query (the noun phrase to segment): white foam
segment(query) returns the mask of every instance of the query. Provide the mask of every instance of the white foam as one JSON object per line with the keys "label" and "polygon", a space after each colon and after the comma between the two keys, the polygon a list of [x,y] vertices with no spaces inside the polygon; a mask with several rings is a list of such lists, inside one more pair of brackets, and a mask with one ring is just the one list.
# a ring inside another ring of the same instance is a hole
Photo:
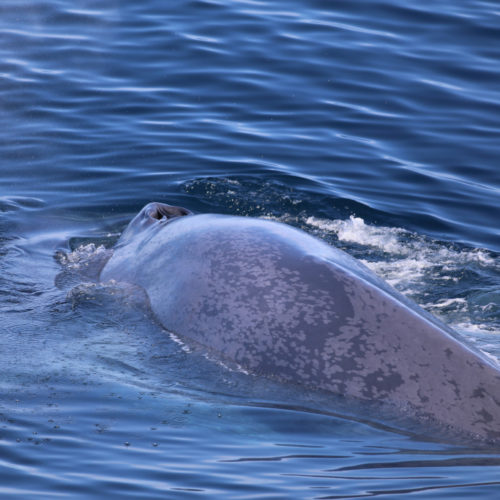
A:
{"label": "white foam", "polygon": [[490,325],[481,323],[461,322],[456,322],[453,326],[457,331],[469,337],[478,337],[483,335],[488,337],[494,335],[500,335],[500,331],[494,327]]}
{"label": "white foam", "polygon": [[193,352],[192,351],[192,350],[182,339],[172,332],[168,330],[166,330],[171,340],[178,344],[184,352],[189,353]]}
{"label": "white foam", "polygon": [[[480,349],[483,354],[489,359],[493,361],[497,366],[500,366],[500,360],[494,355],[482,349]],[[487,347],[486,345],[485,347]],[[491,347],[493,347],[492,345]]]}
{"label": "white foam", "polygon": [[428,308],[443,309],[451,307],[456,309],[459,308],[463,310],[467,309],[468,305],[466,299],[462,298],[451,298],[449,299],[444,299],[439,301],[435,303],[431,303],[423,304],[423,307]]}
{"label": "white foam", "polygon": [[406,232],[398,228],[381,227],[377,226],[367,225],[362,218],[352,216],[347,220],[332,220],[320,219],[313,217],[308,217],[305,222],[310,226],[315,227],[328,232],[334,232],[337,236],[339,240],[355,243],[362,245],[375,247],[387,253],[405,253],[405,248],[400,244],[399,239],[400,234]]}
{"label": "white foam", "polygon": [[80,270],[83,266],[87,266],[90,261],[99,258],[107,256],[109,254],[109,250],[102,245],[96,246],[93,242],[86,245],[81,245],[73,251],[68,253],[58,252],[57,257],[61,265],[66,268],[72,270]]}
{"label": "white foam", "polygon": [[[309,217],[305,219],[305,223],[326,233],[334,233],[340,241],[366,246],[384,253],[388,254],[386,259],[377,262],[365,261],[368,266],[387,280],[397,283],[400,279],[404,281],[411,277],[418,279],[431,267],[440,266],[442,275],[447,271],[455,271],[464,265],[474,263],[482,266],[500,270],[500,263],[485,251],[480,249],[457,250],[417,235],[404,229],[366,224],[362,218],[352,216],[346,220],[332,220]],[[456,279],[452,275],[446,279]]]}

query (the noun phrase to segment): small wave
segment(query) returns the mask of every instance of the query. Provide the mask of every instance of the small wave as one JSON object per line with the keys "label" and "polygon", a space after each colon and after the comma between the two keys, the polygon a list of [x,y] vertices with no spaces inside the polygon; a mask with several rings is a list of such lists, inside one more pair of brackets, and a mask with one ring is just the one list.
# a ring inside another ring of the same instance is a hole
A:
{"label": "small wave", "polygon": [[69,269],[78,270],[82,269],[84,267],[88,267],[90,262],[95,258],[99,258],[105,255],[109,257],[110,250],[106,249],[103,245],[96,246],[93,242],[88,244],[80,246],[73,251],[68,253],[60,252],[56,253],[56,258],[62,266]]}
{"label": "small wave", "polygon": [[56,278],[56,285],[62,287],[62,283],[71,282],[72,278],[82,276],[91,280],[97,280],[100,273],[105,264],[112,255],[112,250],[106,248],[102,245],[97,246],[93,243],[82,245],[70,252],[66,252],[60,251],[55,254],[55,258],[59,263],[63,270]]}
{"label": "small wave", "polygon": [[228,212],[239,215],[250,216],[277,215],[286,211],[293,213],[302,208],[304,204],[304,197],[299,191],[285,186],[278,181],[270,180],[264,182],[252,176],[238,178],[216,177],[195,179],[184,183],[183,188],[186,193],[193,195],[198,199],[203,199],[210,203],[210,210]]}
{"label": "small wave", "polygon": [[8,212],[20,210],[25,209],[25,210],[36,209],[40,208],[45,206],[45,202],[39,198],[18,196],[0,196],[0,212]]}

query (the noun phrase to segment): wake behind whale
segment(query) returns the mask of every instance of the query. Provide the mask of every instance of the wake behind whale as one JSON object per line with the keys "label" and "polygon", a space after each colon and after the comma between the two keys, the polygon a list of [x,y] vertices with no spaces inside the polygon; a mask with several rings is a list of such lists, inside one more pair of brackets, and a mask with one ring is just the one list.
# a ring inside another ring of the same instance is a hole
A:
{"label": "wake behind whale", "polygon": [[113,280],[139,285],[146,291],[154,314],[167,330],[205,346],[254,373],[364,400],[387,402],[483,439],[494,440],[500,438],[500,400],[497,389],[500,373],[490,361],[461,341],[453,331],[400,294],[360,263],[345,253],[301,231],[280,223],[257,219],[219,215],[193,215],[186,209],[152,202],[145,207],[127,227],[100,276],[102,281]]}

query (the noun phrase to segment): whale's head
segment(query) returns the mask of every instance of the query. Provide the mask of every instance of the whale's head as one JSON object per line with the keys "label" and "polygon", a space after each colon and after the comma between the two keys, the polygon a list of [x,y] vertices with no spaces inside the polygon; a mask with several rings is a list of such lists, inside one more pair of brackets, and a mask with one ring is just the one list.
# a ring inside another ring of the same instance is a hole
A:
{"label": "whale's head", "polygon": [[131,239],[135,238],[141,233],[157,229],[177,218],[185,216],[192,215],[192,212],[185,208],[157,202],[152,202],[147,204],[129,224],[122,234],[118,243],[120,246],[128,243]]}

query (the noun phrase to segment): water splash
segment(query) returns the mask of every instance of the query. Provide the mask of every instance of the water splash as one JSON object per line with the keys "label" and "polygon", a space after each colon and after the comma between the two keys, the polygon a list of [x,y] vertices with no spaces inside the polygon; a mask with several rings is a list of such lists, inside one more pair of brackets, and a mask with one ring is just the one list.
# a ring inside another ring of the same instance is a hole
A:
{"label": "water splash", "polygon": [[76,249],[70,252],[59,251],[55,254],[55,258],[62,267],[62,272],[58,274],[55,280],[57,286],[60,288],[72,280],[81,280],[82,277],[93,281],[97,280],[102,269],[112,254],[112,250],[108,249],[102,245],[97,246],[92,242],[87,244],[78,246]]}

